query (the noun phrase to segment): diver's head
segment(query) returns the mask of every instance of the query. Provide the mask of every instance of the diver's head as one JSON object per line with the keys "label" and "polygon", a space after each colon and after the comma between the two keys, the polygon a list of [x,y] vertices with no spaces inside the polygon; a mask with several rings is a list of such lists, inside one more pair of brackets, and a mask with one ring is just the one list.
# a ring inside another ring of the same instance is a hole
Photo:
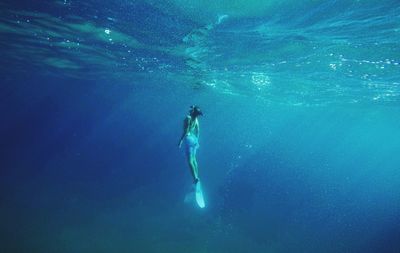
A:
{"label": "diver's head", "polygon": [[192,105],[190,108],[190,111],[189,112],[192,117],[203,116],[203,114],[200,108],[196,105]]}

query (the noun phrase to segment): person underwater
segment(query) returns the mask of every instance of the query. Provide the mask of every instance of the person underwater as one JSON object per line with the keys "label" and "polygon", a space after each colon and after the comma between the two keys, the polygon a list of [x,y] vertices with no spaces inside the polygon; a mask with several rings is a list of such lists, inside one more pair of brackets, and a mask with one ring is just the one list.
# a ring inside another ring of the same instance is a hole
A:
{"label": "person underwater", "polygon": [[203,115],[201,110],[198,106],[194,105],[190,107],[189,115],[187,115],[184,121],[183,132],[179,142],[179,149],[184,142],[186,156],[193,179],[195,186],[199,181],[198,170],[198,166],[196,158],[196,153],[199,146],[199,122],[198,118]]}

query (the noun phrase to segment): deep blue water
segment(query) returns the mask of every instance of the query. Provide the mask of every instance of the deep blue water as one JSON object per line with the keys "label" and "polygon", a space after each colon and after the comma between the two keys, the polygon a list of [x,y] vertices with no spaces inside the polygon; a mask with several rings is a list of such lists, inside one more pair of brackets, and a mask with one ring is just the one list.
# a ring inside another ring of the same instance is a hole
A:
{"label": "deep blue water", "polygon": [[[210,253],[235,252],[400,253],[400,3],[396,1],[288,1],[182,1],[87,1],[59,0],[55,1],[1,1],[0,6],[0,71],[2,79],[0,89],[0,218],[0,251],[8,253],[31,252],[139,252]],[[192,181],[183,152],[177,146],[182,129],[182,122],[191,104],[199,104],[206,115],[200,119],[201,135],[198,162],[207,205],[204,210],[183,201]]]}

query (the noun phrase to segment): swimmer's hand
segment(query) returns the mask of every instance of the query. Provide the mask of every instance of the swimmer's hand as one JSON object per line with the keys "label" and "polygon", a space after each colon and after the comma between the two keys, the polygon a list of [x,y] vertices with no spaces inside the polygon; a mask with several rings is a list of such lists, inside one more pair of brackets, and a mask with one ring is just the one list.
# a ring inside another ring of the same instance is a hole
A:
{"label": "swimmer's hand", "polygon": [[179,148],[181,148],[182,144],[183,141],[181,139],[178,145]]}

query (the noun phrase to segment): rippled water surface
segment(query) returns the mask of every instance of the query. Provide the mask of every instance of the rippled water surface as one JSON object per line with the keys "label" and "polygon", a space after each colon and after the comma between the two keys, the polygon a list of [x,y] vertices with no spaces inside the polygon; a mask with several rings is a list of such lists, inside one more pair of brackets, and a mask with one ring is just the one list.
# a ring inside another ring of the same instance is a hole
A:
{"label": "rippled water surface", "polygon": [[1,30],[3,35],[2,44],[4,55],[2,59],[2,70],[20,72],[31,70],[59,74],[92,80],[101,78],[132,79],[140,75],[149,78],[169,78],[184,85],[203,86],[219,92],[260,96],[268,100],[290,104],[367,103],[382,104],[397,104],[399,97],[399,53],[400,30],[399,5],[396,1],[271,1],[267,3],[255,1],[235,1],[231,2],[217,1],[167,1],[159,3],[155,1],[111,1],[101,4],[91,1],[49,1],[36,4],[6,2],[2,6]]}

